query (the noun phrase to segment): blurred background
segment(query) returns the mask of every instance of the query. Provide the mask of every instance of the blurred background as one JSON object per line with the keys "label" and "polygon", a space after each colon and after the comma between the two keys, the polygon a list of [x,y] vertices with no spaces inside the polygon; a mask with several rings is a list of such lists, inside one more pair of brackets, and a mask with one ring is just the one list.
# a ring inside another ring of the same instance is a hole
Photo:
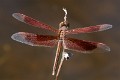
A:
{"label": "blurred background", "polygon": [[19,12],[25,14],[52,26],[53,26],[58,29],[58,25],[62,20],[63,22],[64,13],[62,9],[63,7],[67,8],[68,12],[68,20],[70,23],[70,29],[74,28],[90,26],[90,25],[107,24],[112,24],[113,28],[112,29],[101,32],[91,33],[87,34],[69,35],[69,37],[73,37],[75,38],[93,41],[101,42],[107,44],[111,49],[111,51],[106,53],[100,53],[84,54],[76,52],[70,51],[75,55],[69,60],[64,62],[62,69],[60,73],[59,80],[120,80],[120,36],[119,38],[120,32],[120,1],[118,0],[0,0],[0,80],[54,80],[55,77],[51,75],[52,73],[52,68],[55,55],[56,47],[52,48],[37,47],[33,47],[23,44],[22,44],[11,39],[11,35],[17,32],[28,32],[40,34],[49,34],[54,35],[54,33],[38,28],[36,28],[18,21],[12,17],[12,13]]}

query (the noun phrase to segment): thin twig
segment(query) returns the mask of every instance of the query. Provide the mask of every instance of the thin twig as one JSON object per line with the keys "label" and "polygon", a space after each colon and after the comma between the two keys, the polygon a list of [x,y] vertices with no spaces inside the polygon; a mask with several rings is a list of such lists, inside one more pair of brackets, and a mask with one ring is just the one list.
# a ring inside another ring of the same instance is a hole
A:
{"label": "thin twig", "polygon": [[64,21],[66,21],[67,17],[67,12],[66,8],[63,8],[64,13],[65,11]]}
{"label": "thin twig", "polygon": [[64,54],[64,50],[63,48],[62,56],[58,69],[56,76],[56,80],[58,79],[59,73],[61,69],[64,59],[65,59]]}

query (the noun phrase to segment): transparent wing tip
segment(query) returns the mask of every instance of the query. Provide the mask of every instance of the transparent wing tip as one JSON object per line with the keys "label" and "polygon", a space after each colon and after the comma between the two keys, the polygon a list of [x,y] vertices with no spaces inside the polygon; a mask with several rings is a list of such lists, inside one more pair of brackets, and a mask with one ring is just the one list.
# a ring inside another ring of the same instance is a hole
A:
{"label": "transparent wing tip", "polygon": [[25,15],[18,13],[13,13],[12,16],[16,19],[20,21],[24,22]]}
{"label": "transparent wing tip", "polygon": [[26,39],[26,33],[24,32],[19,32],[14,34],[10,37],[14,40],[28,45],[34,46],[38,46],[39,45],[35,45],[27,40]]}
{"label": "transparent wing tip", "polygon": [[98,25],[96,26],[100,26],[99,32],[100,31],[106,30],[112,28],[112,25],[108,24],[101,24],[103,25]]}
{"label": "transparent wing tip", "polygon": [[25,36],[21,35],[25,33],[23,32],[19,32],[14,34],[10,37],[14,40],[19,42],[23,42],[21,43],[25,42]]}
{"label": "transparent wing tip", "polygon": [[110,51],[110,48],[106,45],[102,43],[99,43],[97,46],[101,49],[105,51]]}
{"label": "transparent wing tip", "polygon": [[14,40],[22,43],[24,43],[32,46],[34,45],[30,42],[26,40],[26,33],[24,32],[19,32],[14,34],[10,37]]}

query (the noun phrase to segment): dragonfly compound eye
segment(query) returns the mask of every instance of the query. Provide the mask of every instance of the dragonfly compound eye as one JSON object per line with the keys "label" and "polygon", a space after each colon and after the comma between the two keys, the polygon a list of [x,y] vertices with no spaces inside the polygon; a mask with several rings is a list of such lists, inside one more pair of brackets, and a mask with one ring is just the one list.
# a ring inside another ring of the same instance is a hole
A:
{"label": "dragonfly compound eye", "polygon": [[60,23],[59,26],[60,28],[64,26],[66,26],[68,28],[70,25],[68,21],[64,21]]}

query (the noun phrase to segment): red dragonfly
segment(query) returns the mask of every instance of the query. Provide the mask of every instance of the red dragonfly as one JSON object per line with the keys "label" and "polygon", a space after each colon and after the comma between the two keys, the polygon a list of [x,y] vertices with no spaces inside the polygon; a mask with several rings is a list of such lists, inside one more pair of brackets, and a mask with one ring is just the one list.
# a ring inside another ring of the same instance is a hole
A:
{"label": "red dragonfly", "polygon": [[[20,32],[16,33],[11,36],[12,39],[17,41],[23,43],[33,46],[40,46],[49,47],[53,47],[57,45],[56,55],[55,58],[54,62],[52,75],[56,74],[55,73],[59,58],[61,49],[63,49],[63,54],[64,52],[64,50],[69,49],[67,50],[71,50],[83,53],[89,53],[95,51],[102,51],[100,50],[106,51],[110,51],[110,48],[105,44],[98,42],[94,42],[90,41],[80,40],[72,38],[67,37],[66,35],[72,34],[85,33],[89,33],[93,32],[102,31],[112,28],[112,25],[108,24],[104,24],[93,26],[86,27],[82,28],[79,28],[68,30],[69,26],[69,22],[66,20],[67,16],[67,10],[63,8],[63,9],[65,13],[64,21],[59,24],[59,29],[55,29],[55,28],[44,23],[34,19],[30,17],[20,13],[13,13],[13,17],[20,21],[36,27],[51,31],[57,34],[57,36],[47,35],[42,35],[36,34],[25,32]],[[57,75],[57,77],[59,73],[59,69]],[[61,66],[60,67],[61,69]]]}

